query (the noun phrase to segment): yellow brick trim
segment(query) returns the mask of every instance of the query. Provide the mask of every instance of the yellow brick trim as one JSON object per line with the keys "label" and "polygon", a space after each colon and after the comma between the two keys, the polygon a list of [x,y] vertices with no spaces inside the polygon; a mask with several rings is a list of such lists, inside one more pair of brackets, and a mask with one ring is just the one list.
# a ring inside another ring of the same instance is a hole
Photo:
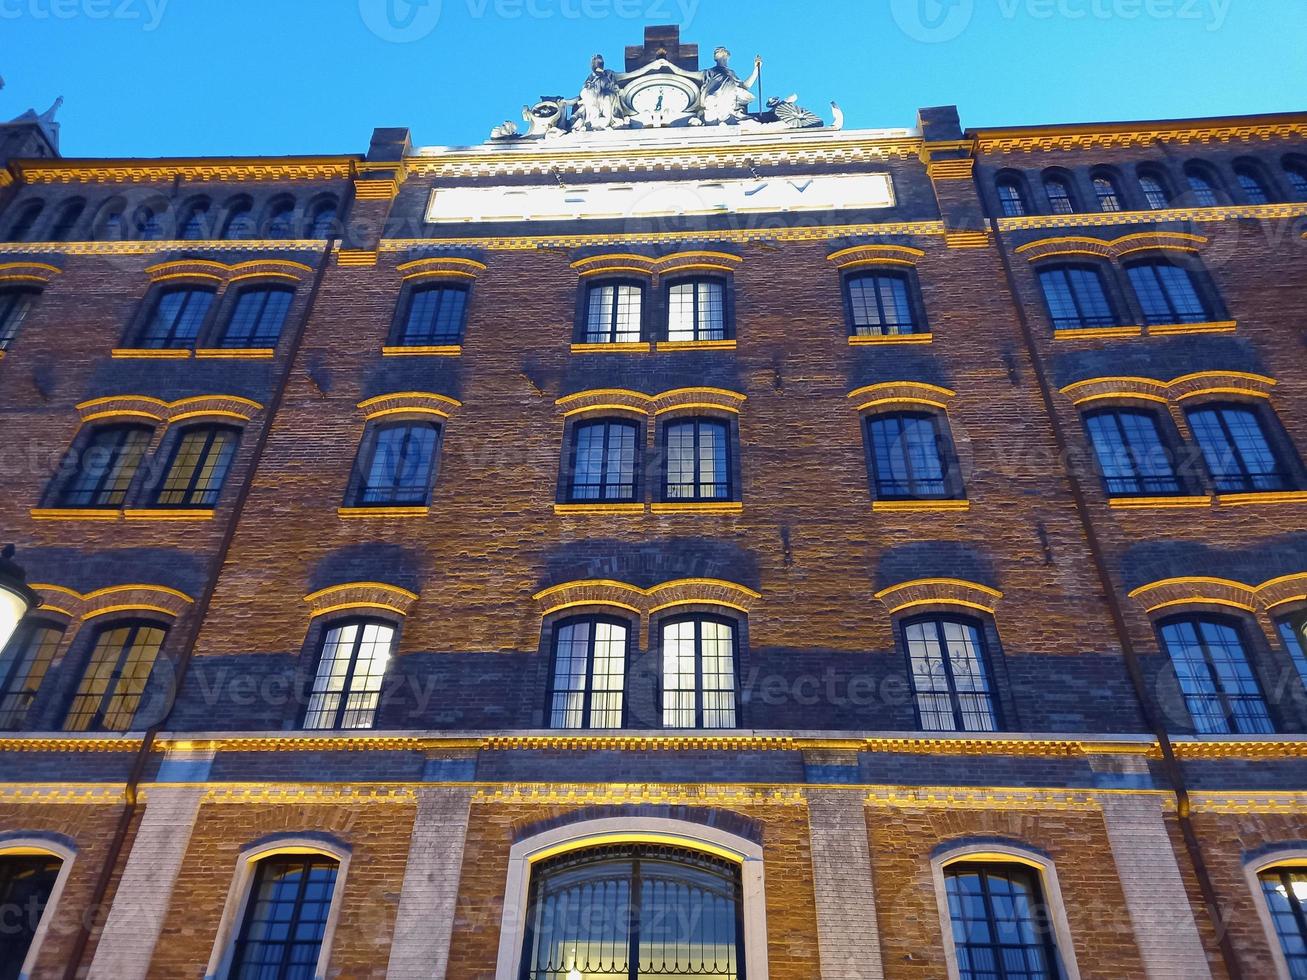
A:
{"label": "yellow brick trim", "polygon": [[51,264],[39,262],[0,262],[0,287],[16,283],[27,283],[48,284],[54,276],[60,274],[62,270]]}
{"label": "yellow brick trim", "polygon": [[230,263],[207,259],[185,259],[168,261],[148,266],[144,271],[152,283],[181,279],[203,280],[223,285],[238,281],[265,278],[301,282],[314,271],[312,267],[297,261],[269,258]]}
{"label": "yellow brick trim", "polygon": [[911,381],[895,381],[878,383],[861,387],[848,393],[847,398],[854,402],[856,411],[860,412],[887,408],[895,406],[923,406],[943,410],[956,395],[955,391],[937,385]]}
{"label": "yellow brick trim", "polygon": [[84,594],[67,587],[45,583],[33,583],[31,587],[42,599],[41,611],[58,613],[72,620],[85,620],[117,612],[137,612],[158,613],[174,619],[180,617],[195,600],[185,593],[167,586],[148,584],[128,584],[106,587]]}
{"label": "yellow brick trim", "polygon": [[1231,394],[1269,399],[1271,390],[1278,382],[1267,376],[1235,371],[1207,371],[1187,374],[1168,381],[1132,376],[1106,377],[1075,382],[1060,389],[1077,406],[1095,401],[1114,398],[1141,399],[1155,402],[1182,401],[1189,398],[1217,394]]}
{"label": "yellow brick trim", "polygon": [[376,610],[405,616],[419,597],[417,593],[394,585],[375,582],[357,582],[331,586],[305,596],[303,600],[309,607],[310,619],[346,610]]}
{"label": "yellow brick trim", "polygon": [[87,161],[71,159],[20,162],[14,165],[29,184],[102,182],[109,183],[164,183],[179,179],[188,182],[297,181],[323,181],[350,178],[358,157],[324,157],[222,159],[183,158],[145,162],[133,159]]}
{"label": "yellow brick trim", "polygon": [[923,578],[890,586],[875,593],[874,597],[885,605],[891,614],[897,614],[911,608],[930,605],[954,605],[982,611],[993,614],[1003,595],[1001,591],[982,584],[956,578]]}
{"label": "yellow brick trim", "polygon": [[396,269],[405,281],[431,277],[446,277],[474,279],[488,268],[485,263],[470,258],[448,256],[417,259],[397,265]]}
{"label": "yellow brick trim", "polygon": [[259,403],[241,396],[216,394],[188,397],[168,403],[150,396],[136,395],[107,396],[83,402],[75,406],[83,423],[115,418],[141,418],[158,422],[171,423],[199,417],[210,417],[248,421],[264,407]]}
{"label": "yellow brick trim", "polygon": [[449,418],[462,406],[461,402],[448,396],[429,392],[398,392],[374,397],[358,403],[357,408],[364,413],[365,420],[400,414],[426,414]]}
{"label": "yellow brick trim", "polygon": [[1071,255],[1088,255],[1108,259],[1119,259],[1130,254],[1147,250],[1171,250],[1194,253],[1211,240],[1206,237],[1189,233],[1147,232],[1130,234],[1109,240],[1080,236],[1056,236],[1022,244],[1015,249],[1016,254],[1024,254],[1031,263],[1052,257]]}
{"label": "yellow brick trim", "polygon": [[836,269],[847,270],[875,265],[915,266],[926,254],[923,250],[906,246],[877,244],[867,244],[841,249],[827,256],[827,260],[835,265]]}
{"label": "yellow brick trim", "polygon": [[645,616],[668,608],[693,604],[721,606],[748,613],[753,602],[761,598],[761,594],[740,584],[718,579],[692,578],[665,582],[647,589],[615,580],[583,580],[556,585],[533,595],[543,617],[566,609],[586,606],[608,606],[620,608]]}

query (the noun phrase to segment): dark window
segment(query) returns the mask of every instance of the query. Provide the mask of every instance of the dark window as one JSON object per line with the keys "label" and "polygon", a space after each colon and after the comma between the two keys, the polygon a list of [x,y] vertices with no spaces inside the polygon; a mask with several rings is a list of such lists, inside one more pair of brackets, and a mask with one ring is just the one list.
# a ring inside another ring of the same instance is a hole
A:
{"label": "dark window", "polygon": [[295,235],[295,207],[293,201],[276,202],[271,208],[266,223],[266,237],[270,239],[292,239]]}
{"label": "dark window", "polygon": [[23,624],[0,655],[0,730],[11,731],[20,728],[59,646],[64,632],[61,627],[37,619]]}
{"label": "dark window", "polygon": [[33,202],[24,206],[18,213],[10,227],[5,241],[12,243],[25,242],[29,240],[35,225],[45,207],[42,202]]}
{"label": "dark window", "polygon": [[236,205],[229,211],[221,237],[225,240],[240,240],[254,238],[256,229],[253,214],[252,205],[248,202],[243,202]]}
{"label": "dark window", "polygon": [[1203,322],[1211,319],[1212,315],[1192,274],[1189,270],[1162,260],[1152,260],[1130,264],[1126,270],[1148,324],[1154,325]]}
{"label": "dark window", "polygon": [[228,977],[232,980],[309,980],[318,975],[316,969],[331,907],[339,864],[333,859],[318,855],[287,855],[267,858],[258,862]]}
{"label": "dark window", "polygon": [[1196,205],[1202,207],[1214,207],[1220,203],[1215,180],[1202,170],[1192,166],[1186,169],[1186,178]]}
{"label": "dark window", "polygon": [[1267,869],[1259,873],[1259,878],[1281,948],[1285,958],[1291,980],[1302,980],[1307,977],[1307,879],[1307,867],[1294,866]]}
{"label": "dark window", "polygon": [[180,226],[180,239],[185,240],[206,240],[211,237],[210,230],[211,208],[209,202],[200,202],[191,206]]}
{"label": "dark window", "polygon": [[468,297],[468,292],[463,286],[427,285],[413,288],[407,297],[407,306],[397,341],[399,346],[425,346],[456,345],[462,342]]}
{"label": "dark window", "polygon": [[193,347],[215,297],[215,290],[206,287],[185,286],[161,290],[148,317],[138,333],[135,347],[156,349]]}
{"label": "dark window", "polygon": [[438,426],[428,422],[411,421],[395,423],[377,427],[366,444],[368,450],[360,459],[356,472],[356,487],[351,499],[359,506],[425,506],[430,498],[439,432]]}
{"label": "dark window", "polygon": [[1014,217],[1025,216],[1028,212],[1028,208],[1022,188],[1018,179],[1014,177],[1007,177],[999,180],[996,185],[997,193],[1001,209],[1002,215],[1006,217]]}
{"label": "dark window", "polygon": [[729,332],[726,309],[726,284],[719,279],[695,279],[672,283],[667,289],[667,327],[666,340],[671,341],[706,341],[727,339]]}
{"label": "dark window", "polygon": [[1294,198],[1300,201],[1307,200],[1307,164],[1291,161],[1285,164],[1284,171]]}
{"label": "dark window", "polygon": [[1250,204],[1259,205],[1271,203],[1272,197],[1268,184],[1255,167],[1249,164],[1244,164],[1235,167],[1235,174],[1237,182],[1245,198]]}
{"label": "dark window", "polygon": [[556,625],[553,640],[553,670],[550,691],[550,714],[549,727],[557,729],[618,729],[623,726],[624,686],[628,653],[628,625],[620,620],[592,617],[565,621]]}
{"label": "dark window", "polygon": [[49,236],[49,241],[60,242],[68,240],[71,236],[86,207],[86,201],[78,199],[68,203],[59,211]]}
{"label": "dark window", "polygon": [[1095,176],[1093,180],[1093,185],[1100,212],[1118,212],[1122,210],[1121,198],[1115,182],[1112,178],[1105,176]]}
{"label": "dark window", "polygon": [[156,499],[157,506],[166,507],[186,507],[209,508],[216,506],[239,442],[239,430],[224,426],[195,426],[183,431],[178,441],[165,479]]}
{"label": "dark window", "polygon": [[1108,493],[1113,496],[1178,494],[1182,489],[1175,473],[1171,458],[1154,414],[1145,410],[1113,408],[1086,413],[1085,422]]}
{"label": "dark window", "polygon": [[353,620],[333,626],[324,636],[303,725],[304,729],[368,729],[373,728],[387,666],[391,658],[395,629],[387,623],[371,620]]}
{"label": "dark window", "polygon": [[637,282],[600,282],[587,285],[586,306],[582,343],[633,343],[643,340],[642,315],[644,287]]}
{"label": "dark window", "polygon": [[325,202],[317,206],[313,212],[312,218],[309,224],[309,238],[314,240],[331,238],[338,236],[337,219],[337,208],[334,202]]}
{"label": "dark window", "polygon": [[1147,206],[1151,209],[1158,210],[1169,208],[1171,204],[1170,196],[1165,185],[1161,179],[1153,175],[1145,174],[1140,176],[1139,181]]}
{"label": "dark window", "polygon": [[866,422],[871,455],[876,497],[883,500],[940,499],[952,498],[960,495],[951,478],[949,462],[950,456],[941,422],[937,416],[925,413],[898,413],[870,417]]}
{"label": "dark window", "polygon": [[1050,204],[1051,214],[1069,214],[1074,213],[1076,209],[1069,183],[1061,177],[1050,176],[1044,178],[1044,188]]}
{"label": "dark window", "polygon": [[909,277],[903,274],[879,272],[855,275],[846,278],[846,297],[851,333],[856,336],[912,334],[921,328],[914,313],[913,290]]}
{"label": "dark window", "polygon": [[663,727],[671,729],[724,729],[736,727],[736,644],[734,623],[724,619],[706,615],[666,621],[662,627],[662,675]]}
{"label": "dark window", "polygon": [[569,502],[634,502],[637,495],[636,476],[641,426],[634,422],[622,420],[600,420],[578,424],[574,427],[568,495]]}
{"label": "dark window", "polygon": [[1274,730],[1260,688],[1248,659],[1239,630],[1229,621],[1205,617],[1188,617],[1164,623],[1160,629],[1163,645],[1170,658],[1196,731],[1200,734],[1272,734]]}
{"label": "dark window", "polygon": [[0,909],[4,910],[5,926],[0,932],[0,980],[18,980],[25,976],[22,967],[45,911],[62,866],[60,859],[49,855],[7,855],[0,858]]}
{"label": "dark window", "polygon": [[984,864],[967,862],[949,865],[944,872],[949,911],[960,980],[1058,980],[1062,974],[1050,919],[1041,890],[1038,871],[1018,864]]}
{"label": "dark window", "polygon": [[7,350],[15,338],[19,329],[33,307],[39,292],[30,288],[0,289],[0,351]]}
{"label": "dark window", "polygon": [[1115,326],[1118,322],[1107,294],[1101,270],[1096,267],[1075,265],[1040,269],[1039,280],[1055,330],[1082,329]]}
{"label": "dark window", "polygon": [[666,845],[619,844],[565,854],[534,865],[519,980],[574,980],[577,976],[599,980],[638,978],[674,980],[742,980],[745,974],[740,873],[738,864],[698,852]]}
{"label": "dark window", "polygon": [[1283,643],[1301,679],[1307,686],[1307,615],[1300,615],[1295,618],[1279,620],[1277,627]]}
{"label": "dark window", "polygon": [[133,221],[133,228],[136,239],[146,241],[161,240],[163,236],[163,225],[156,210],[147,206],[141,206],[135,213]]}
{"label": "dark window", "polygon": [[127,731],[131,726],[154,664],[166,636],[166,628],[147,622],[129,622],[102,628],[96,636],[94,649],[64,722],[65,731]]}
{"label": "dark window", "polygon": [[903,625],[904,642],[907,653],[919,727],[922,731],[998,731],[998,719],[982,632],[979,624],[969,620],[946,618],[930,618],[910,621]]}
{"label": "dark window", "polygon": [[76,466],[59,496],[59,505],[65,507],[117,507],[122,505],[152,437],[152,430],[146,426],[116,425],[95,429],[77,452]]}
{"label": "dark window", "polygon": [[294,288],[276,286],[250,287],[239,293],[220,343],[223,348],[270,348],[276,346],[295,295]]}
{"label": "dark window", "polygon": [[1290,482],[1287,467],[1271,445],[1259,411],[1249,406],[1234,404],[1208,404],[1187,412],[1187,418],[1218,492],[1228,493],[1249,492],[1270,492],[1290,489]]}
{"label": "dark window", "polygon": [[93,233],[95,240],[105,241],[122,240],[127,236],[127,226],[124,212],[125,202],[116,198],[104,207],[96,221]]}
{"label": "dark window", "polygon": [[665,499],[669,501],[691,501],[730,500],[732,496],[729,447],[730,431],[728,423],[707,419],[694,419],[667,423],[664,432],[666,459]]}

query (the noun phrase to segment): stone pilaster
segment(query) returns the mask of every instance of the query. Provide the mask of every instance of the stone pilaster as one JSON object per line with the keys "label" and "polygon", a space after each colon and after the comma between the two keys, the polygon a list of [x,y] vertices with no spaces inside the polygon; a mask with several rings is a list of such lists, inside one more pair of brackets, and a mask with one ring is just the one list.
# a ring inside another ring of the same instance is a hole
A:
{"label": "stone pilaster", "polygon": [[816,908],[821,975],[822,980],[881,980],[884,976],[879,939],[871,861],[862,793],[856,791],[814,790],[808,794],[809,827]]}

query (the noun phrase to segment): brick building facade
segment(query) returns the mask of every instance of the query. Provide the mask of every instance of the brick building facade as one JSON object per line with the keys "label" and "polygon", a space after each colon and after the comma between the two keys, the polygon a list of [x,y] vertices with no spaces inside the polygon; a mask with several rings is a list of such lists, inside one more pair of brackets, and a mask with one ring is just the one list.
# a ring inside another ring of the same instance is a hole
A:
{"label": "brick building facade", "polygon": [[[592,978],[1283,977],[1307,975],[1307,690],[1307,394],[1301,302],[1307,282],[1307,114],[969,131],[950,107],[923,109],[912,131],[786,126],[773,110],[740,125],[656,128],[415,149],[406,130],[378,129],[366,154],[245,159],[67,159],[40,118],[0,126],[0,411],[7,422],[0,523],[42,600],[3,655],[0,751],[0,977]],[[655,29],[626,65],[695,71],[698,52]]]}

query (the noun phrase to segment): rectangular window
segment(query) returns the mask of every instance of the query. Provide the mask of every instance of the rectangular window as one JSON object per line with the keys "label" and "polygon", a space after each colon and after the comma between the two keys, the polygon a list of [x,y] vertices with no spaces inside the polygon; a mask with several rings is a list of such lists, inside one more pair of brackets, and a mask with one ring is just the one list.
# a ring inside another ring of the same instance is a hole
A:
{"label": "rectangular window", "polygon": [[286,855],[267,858],[258,863],[228,978],[232,980],[311,980],[316,976],[337,877],[338,862],[320,855]]}
{"label": "rectangular window", "polygon": [[947,898],[960,980],[1058,980],[1062,975],[1048,913],[1035,869],[1014,864],[958,863],[945,868]]}
{"label": "rectangular window", "polygon": [[726,621],[707,617],[695,617],[666,623],[662,628],[663,684],[663,728],[684,728],[724,729],[736,727],[736,676],[734,627]]}
{"label": "rectangular window", "polygon": [[65,731],[127,731],[131,726],[154,664],[166,636],[165,628],[150,623],[130,623],[104,628],[97,634],[93,651],[64,723]]}
{"label": "rectangular window", "polygon": [[294,289],[282,287],[259,287],[247,289],[241,292],[229,318],[221,343],[222,348],[271,348],[277,345],[287,316],[294,298]]}
{"label": "rectangular window", "polygon": [[199,287],[183,287],[161,291],[148,317],[138,333],[135,347],[151,349],[172,349],[193,347],[215,298],[215,290]]}
{"label": "rectangular window", "polygon": [[1227,493],[1252,492],[1271,492],[1290,489],[1290,482],[1287,469],[1271,445],[1259,414],[1254,408],[1240,405],[1208,405],[1191,411],[1187,415],[1190,426],[1218,492]]}
{"label": "rectangular window", "polygon": [[668,289],[668,323],[666,340],[671,341],[701,341],[722,340],[727,338],[726,305],[726,285],[718,280],[705,279],[674,283]]}
{"label": "rectangular window", "polygon": [[1040,270],[1039,279],[1052,322],[1055,330],[1098,328],[1116,326],[1118,321],[1108,297],[1100,270],[1086,266],[1061,266]]}
{"label": "rectangular window", "polygon": [[60,506],[73,508],[84,507],[117,507],[122,505],[152,437],[151,429],[141,426],[110,426],[95,430],[78,451],[74,472],[67,480],[59,497]]}
{"label": "rectangular window", "polygon": [[0,730],[12,731],[21,727],[64,635],[63,628],[37,621],[22,626],[0,656]]}
{"label": "rectangular window", "polygon": [[32,308],[39,293],[33,290],[23,289],[0,289],[0,351],[8,350]]}
{"label": "rectangular window", "polygon": [[910,665],[910,676],[915,696],[920,728],[926,731],[997,731],[998,722],[981,632],[977,625],[966,621],[947,619],[927,619],[908,623],[904,627],[904,637]]}
{"label": "rectangular window", "polygon": [[598,283],[589,286],[587,290],[585,325],[582,341],[586,343],[635,343],[643,341],[642,318],[643,286],[633,283]]}
{"label": "rectangular window", "polygon": [[1163,643],[1172,663],[1196,731],[1200,734],[1272,734],[1274,730],[1261,690],[1248,660],[1240,633],[1233,625],[1212,618],[1188,618],[1169,622],[1160,631]]}
{"label": "rectangular window", "polygon": [[913,307],[910,280],[899,274],[877,273],[852,276],[846,280],[847,299],[849,306],[851,331],[854,336],[912,334],[918,330]]}
{"label": "rectangular window", "polygon": [[1113,496],[1178,494],[1181,490],[1170,456],[1162,439],[1155,416],[1147,411],[1119,409],[1088,413],[1085,421],[1109,495]]}
{"label": "rectangular window", "polygon": [[372,435],[365,459],[361,459],[356,471],[357,486],[351,497],[357,506],[424,506],[428,504],[431,492],[439,431],[434,424],[423,422],[406,422],[379,427]]}
{"label": "rectangular window", "polygon": [[1212,318],[1190,271],[1160,260],[1134,264],[1127,267],[1127,272],[1143,312],[1147,325],[1160,325],[1204,322]]}
{"label": "rectangular window", "polygon": [[307,729],[369,729],[373,727],[386,671],[392,652],[394,628],[386,623],[371,621],[352,621],[332,628],[326,632],[311,691],[303,727]]}
{"label": "rectangular window", "polygon": [[622,622],[593,618],[560,623],[554,635],[554,665],[550,704],[550,727],[557,729],[617,729],[623,727],[623,700],[626,669],[628,628]]}
{"label": "rectangular window", "polygon": [[573,432],[573,447],[571,459],[571,477],[568,496],[570,502],[634,502],[637,494],[636,471],[641,427],[634,422],[604,420],[575,425]]}
{"label": "rectangular window", "polygon": [[156,502],[160,506],[210,508],[216,506],[239,441],[239,432],[233,428],[204,426],[189,429],[182,434]]}
{"label": "rectangular window", "polygon": [[937,420],[933,415],[905,413],[870,417],[867,421],[877,499],[888,500],[949,499],[959,496],[949,474],[949,455]]}
{"label": "rectangular window", "polygon": [[415,287],[410,294],[407,312],[398,339],[398,346],[445,346],[462,344],[468,292],[464,287],[437,285]]}
{"label": "rectangular window", "polygon": [[731,499],[728,444],[729,428],[726,423],[702,419],[671,423],[665,427],[666,463],[665,499],[669,501],[706,501]]}

